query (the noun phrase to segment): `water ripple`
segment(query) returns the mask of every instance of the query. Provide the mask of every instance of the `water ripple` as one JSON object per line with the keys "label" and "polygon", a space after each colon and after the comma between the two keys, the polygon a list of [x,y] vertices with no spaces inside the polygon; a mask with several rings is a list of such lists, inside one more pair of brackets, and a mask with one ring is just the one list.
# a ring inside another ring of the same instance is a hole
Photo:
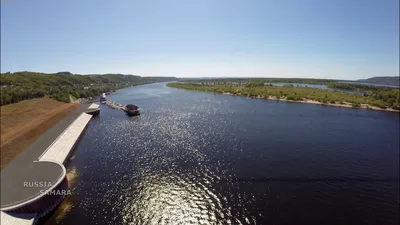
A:
{"label": "water ripple", "polygon": [[398,178],[399,136],[398,118],[384,113],[335,108],[317,107],[306,104],[292,104],[270,101],[255,101],[237,97],[168,89],[162,83],[125,89],[112,95],[112,99],[123,104],[134,103],[140,106],[143,114],[139,117],[128,117],[123,112],[102,106],[100,116],[91,121],[68,167],[79,171],[74,186],[74,195],[69,199],[68,204],[75,203],[65,213],[48,220],[48,224],[255,224],[398,224],[399,186]]}

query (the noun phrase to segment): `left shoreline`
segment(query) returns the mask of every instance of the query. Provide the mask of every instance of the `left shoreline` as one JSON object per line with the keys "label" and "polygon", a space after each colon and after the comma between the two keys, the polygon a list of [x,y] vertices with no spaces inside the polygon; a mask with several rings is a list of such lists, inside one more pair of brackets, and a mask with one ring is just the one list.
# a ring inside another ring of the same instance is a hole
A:
{"label": "left shoreline", "polygon": [[71,114],[79,110],[80,104],[78,103],[65,103],[50,99],[43,98],[41,99],[35,99],[27,100],[12,104],[1,106],[1,137],[1,169],[5,168],[6,166],[27,148],[43,135],[46,131],[66,118]]}
{"label": "left shoreline", "polygon": [[[78,110],[72,112],[64,119],[50,128],[33,143],[6,166],[1,172],[1,222],[5,224],[27,224],[31,225],[36,223],[40,217],[44,216],[58,206],[69,193],[68,180],[66,173],[65,165],[75,148],[81,136],[84,132],[92,117],[99,115],[100,105],[93,104],[81,104]],[[47,184],[43,186],[39,185],[35,186],[36,183]],[[25,216],[29,216],[29,221],[24,220]]]}

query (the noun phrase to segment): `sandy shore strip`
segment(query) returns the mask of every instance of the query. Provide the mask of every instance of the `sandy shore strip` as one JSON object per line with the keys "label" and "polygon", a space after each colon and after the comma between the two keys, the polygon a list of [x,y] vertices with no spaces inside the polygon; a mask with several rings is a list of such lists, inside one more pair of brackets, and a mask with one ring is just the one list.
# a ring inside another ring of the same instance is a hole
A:
{"label": "sandy shore strip", "polygon": [[227,95],[244,97],[256,99],[260,99],[271,100],[280,101],[293,102],[302,103],[315,104],[327,106],[344,107],[348,108],[363,109],[368,109],[381,111],[400,112],[400,110],[396,110],[391,108],[381,108],[374,106],[373,106],[366,104],[360,104],[360,106],[353,106],[352,103],[347,102],[339,103],[325,103],[313,100],[308,99],[298,100],[288,100],[285,98],[279,98],[275,96],[267,96],[269,97],[261,96],[251,96],[243,95],[239,93],[237,94],[233,94],[228,92],[224,92],[221,94]]}

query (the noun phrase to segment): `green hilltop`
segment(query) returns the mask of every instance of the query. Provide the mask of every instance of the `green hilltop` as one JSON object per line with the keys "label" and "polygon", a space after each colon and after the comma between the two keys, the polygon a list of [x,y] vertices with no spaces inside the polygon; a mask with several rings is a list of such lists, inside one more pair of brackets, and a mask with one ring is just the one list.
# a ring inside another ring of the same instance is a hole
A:
{"label": "green hilltop", "polygon": [[398,76],[387,76],[385,77],[374,77],[366,79],[361,79],[356,81],[359,82],[375,84],[380,84],[389,85],[400,86],[400,77]]}
{"label": "green hilltop", "polygon": [[23,71],[24,72],[6,73],[0,73],[1,95],[1,105],[4,105],[18,102],[23,100],[35,98],[49,97],[56,100],[64,102],[70,102],[71,98],[84,98],[97,96],[104,92],[137,85],[159,82],[170,81],[177,80],[173,77],[142,77],[135,75],[111,74],[95,74],[85,75],[73,74],[69,72],[47,73],[43,73]]}

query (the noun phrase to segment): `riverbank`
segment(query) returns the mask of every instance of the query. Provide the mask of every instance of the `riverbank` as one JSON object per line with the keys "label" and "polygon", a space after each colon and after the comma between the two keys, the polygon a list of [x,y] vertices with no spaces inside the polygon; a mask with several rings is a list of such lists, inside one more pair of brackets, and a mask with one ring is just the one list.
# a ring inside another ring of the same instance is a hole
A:
{"label": "riverbank", "polygon": [[[233,223],[246,223],[250,220],[257,224],[266,224],[270,222],[295,224],[300,222],[290,214],[302,215],[300,223],[313,224],[316,220],[333,224],[342,224],[345,220],[354,225],[361,218],[374,224],[398,224],[389,222],[397,218],[398,203],[394,197],[399,193],[398,176],[393,168],[399,168],[398,154],[399,114],[367,110],[353,110],[344,108],[250,99],[210,93],[186,91],[165,87],[165,82],[120,90],[109,98],[120,103],[135,103],[147,111],[146,116],[136,119],[129,119],[120,111],[112,110],[102,104],[101,118],[94,120],[90,123],[74,153],[75,158],[68,163],[67,170],[75,168],[79,175],[73,188],[72,195],[67,197],[56,211],[37,223],[43,225],[104,224],[106,213],[109,224],[140,224],[148,218],[158,221],[167,221],[169,215],[187,215],[184,206],[189,205],[193,216],[174,218],[178,222],[189,225],[194,215],[203,218],[204,223],[214,224],[218,218]],[[91,217],[81,216],[85,212],[90,212]],[[321,210],[321,202],[329,203]],[[112,181],[112,185],[105,185],[105,181]],[[277,214],[277,208],[286,214]],[[293,198],[294,191],[300,197]],[[339,218],[331,215],[345,215]],[[160,213],[165,207],[168,211]],[[264,188],[266,184],[272,188]]]}
{"label": "riverbank", "polygon": [[[41,217],[50,212],[61,203],[65,196],[70,194],[68,187],[68,179],[64,165],[68,160],[74,148],[92,117],[98,115],[99,105],[93,104],[66,104],[79,107],[72,111],[64,118],[49,128],[38,138],[17,156],[6,166],[1,171],[1,224],[27,224],[32,225]],[[37,124],[38,129],[42,129],[44,124]],[[45,121],[51,121],[51,118],[44,118]],[[62,109],[64,105],[62,102],[60,107]],[[42,99],[36,99],[37,101],[42,102]],[[24,219],[29,215],[29,220]],[[35,108],[37,111],[44,110]],[[47,185],[36,185],[36,183],[41,184]],[[55,101],[54,104],[60,104]]]}
{"label": "riverbank", "polygon": [[[246,97],[260,99],[273,100],[278,101],[293,102],[302,103],[315,104],[329,106],[341,107],[352,108],[368,109],[384,111],[399,112],[400,112],[399,110],[397,110],[389,108],[384,109],[366,104],[360,104],[360,106],[356,106],[351,103],[347,102],[339,103],[328,103],[330,102],[325,103],[313,100],[308,99],[298,100],[288,100],[284,98],[278,98],[274,96],[270,96],[266,97],[262,96],[253,97],[247,96],[240,96],[242,97]],[[234,96],[236,96],[230,93],[222,93],[225,94]]]}
{"label": "riverbank", "polygon": [[246,97],[251,98],[271,100],[291,102],[314,104],[339,107],[353,108],[377,110],[381,111],[400,112],[400,110],[381,106],[385,104],[381,101],[363,96],[358,94],[354,94],[309,88],[305,87],[280,87],[272,86],[246,87],[242,85],[200,85],[180,83],[168,83],[167,86],[169,87],[188,90],[212,92],[221,94]]}
{"label": "riverbank", "polygon": [[46,98],[36,99],[22,101],[18,103],[1,106],[1,169],[8,165],[15,157],[26,149],[30,145],[34,142],[44,133],[50,128],[62,120],[72,112],[77,110],[80,104],[68,103],[64,103],[54,100]]}

